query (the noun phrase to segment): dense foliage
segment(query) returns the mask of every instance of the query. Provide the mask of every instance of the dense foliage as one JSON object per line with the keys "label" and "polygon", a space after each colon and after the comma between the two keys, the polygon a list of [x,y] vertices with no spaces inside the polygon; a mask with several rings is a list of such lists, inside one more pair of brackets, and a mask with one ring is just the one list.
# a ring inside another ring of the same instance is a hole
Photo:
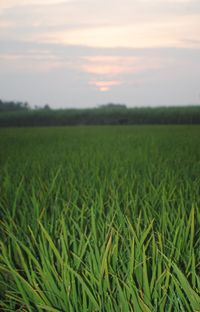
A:
{"label": "dense foliage", "polygon": [[26,102],[20,102],[10,101],[6,101],[0,100],[0,113],[5,112],[11,112],[15,111],[16,112],[23,111],[27,111],[29,108],[29,104]]}
{"label": "dense foliage", "polygon": [[169,311],[200,311],[200,212],[199,207],[200,175],[200,157],[199,126],[130,126],[126,127],[95,127],[15,129],[0,129],[0,177],[1,181],[0,196],[0,215],[1,221],[0,238],[0,310],[5,311],[106,311],[132,311],[136,312]]}
{"label": "dense foliage", "polygon": [[126,108],[126,106],[120,105],[110,105],[97,108],[87,109],[74,109],[52,110],[45,106],[43,109],[17,111],[0,113],[0,127],[13,126],[51,126],[74,125],[120,125],[143,124],[200,124],[200,106],[174,107],[141,108]]}

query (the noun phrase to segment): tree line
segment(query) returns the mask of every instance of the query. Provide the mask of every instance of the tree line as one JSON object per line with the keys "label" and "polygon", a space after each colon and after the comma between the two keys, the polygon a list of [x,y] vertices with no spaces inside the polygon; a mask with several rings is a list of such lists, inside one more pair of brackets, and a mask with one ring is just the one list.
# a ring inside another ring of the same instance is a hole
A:
{"label": "tree line", "polygon": [[8,101],[4,101],[0,99],[0,112],[7,112],[18,111],[22,111],[30,109],[30,107],[28,103],[29,102],[24,102]]}
{"label": "tree line", "polygon": [[0,100],[0,127],[17,127],[40,126],[53,126],[76,125],[121,125],[144,124],[200,124],[200,106],[164,107],[159,107],[127,108],[126,105],[109,103],[96,108],[86,109],[59,109],[55,110],[46,105],[42,108],[38,109],[31,109],[28,103],[14,102],[4,102]]}

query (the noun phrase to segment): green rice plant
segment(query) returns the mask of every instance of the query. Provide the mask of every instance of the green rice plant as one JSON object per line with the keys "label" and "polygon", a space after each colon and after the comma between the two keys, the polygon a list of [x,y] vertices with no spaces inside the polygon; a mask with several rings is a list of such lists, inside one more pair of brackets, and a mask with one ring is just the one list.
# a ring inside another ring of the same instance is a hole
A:
{"label": "green rice plant", "polygon": [[0,144],[0,277],[0,310],[5,311],[94,311],[118,311],[149,312],[200,311],[200,183],[200,157],[199,126],[131,126],[129,127],[91,127],[18,129],[1,129]]}

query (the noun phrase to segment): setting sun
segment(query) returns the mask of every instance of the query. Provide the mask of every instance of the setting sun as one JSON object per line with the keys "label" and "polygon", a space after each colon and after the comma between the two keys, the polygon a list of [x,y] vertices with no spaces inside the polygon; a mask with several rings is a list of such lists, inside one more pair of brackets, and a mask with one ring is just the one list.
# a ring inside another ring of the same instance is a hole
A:
{"label": "setting sun", "polygon": [[91,81],[90,84],[93,85],[99,89],[99,91],[104,92],[109,91],[111,87],[120,85],[121,84],[123,83],[120,81],[116,81],[116,80],[114,81]]}

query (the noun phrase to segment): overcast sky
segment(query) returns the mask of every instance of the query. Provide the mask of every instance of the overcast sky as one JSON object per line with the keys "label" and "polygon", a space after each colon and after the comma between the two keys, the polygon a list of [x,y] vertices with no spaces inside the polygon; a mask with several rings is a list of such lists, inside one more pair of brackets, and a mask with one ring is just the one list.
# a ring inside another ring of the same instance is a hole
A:
{"label": "overcast sky", "polygon": [[200,103],[200,0],[70,0],[66,1],[52,0],[0,0],[0,98],[4,100],[17,100],[28,101],[32,106],[48,104],[52,107],[90,107],[110,102],[124,103],[130,106],[183,105]]}

